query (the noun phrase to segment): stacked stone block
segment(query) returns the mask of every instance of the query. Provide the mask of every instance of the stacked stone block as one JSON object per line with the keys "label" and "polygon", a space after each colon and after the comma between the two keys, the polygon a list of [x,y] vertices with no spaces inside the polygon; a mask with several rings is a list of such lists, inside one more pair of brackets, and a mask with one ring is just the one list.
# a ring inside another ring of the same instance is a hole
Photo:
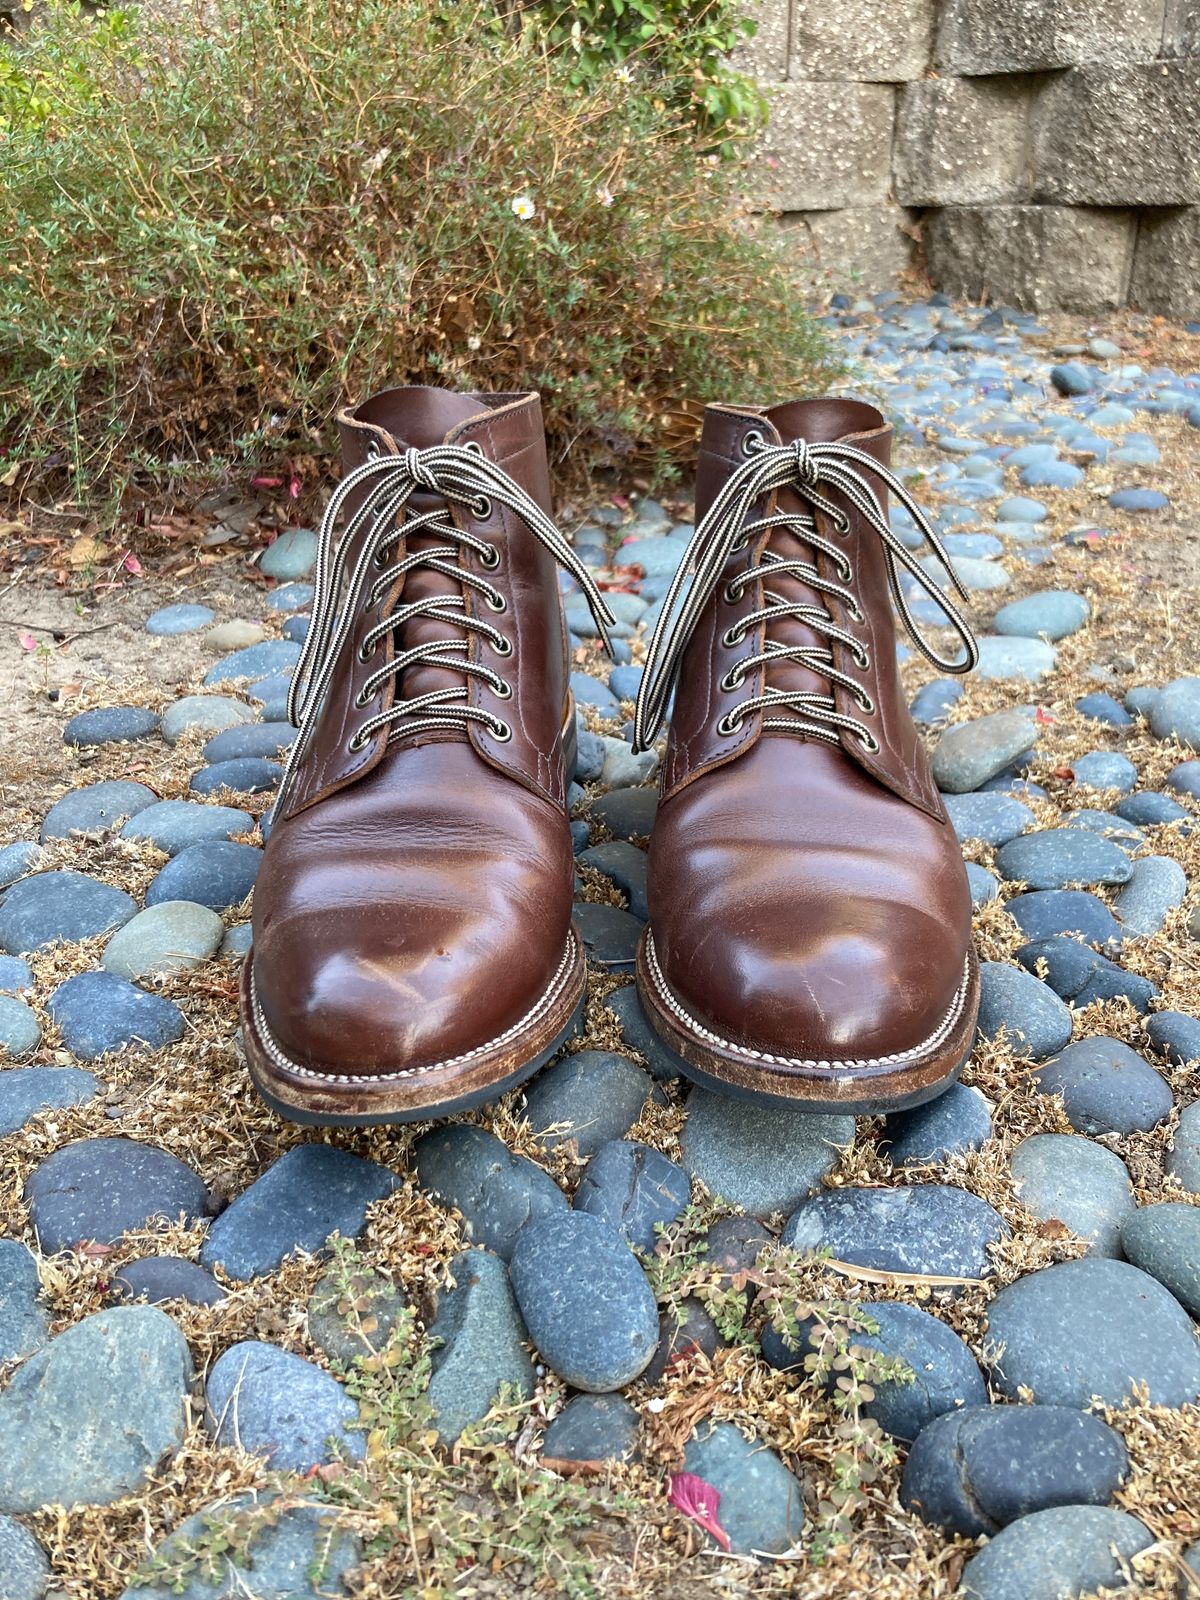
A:
{"label": "stacked stone block", "polygon": [[1044,309],[1093,310],[1131,304],[1190,320],[1200,311],[1200,0],[750,0],[761,31],[742,58],[767,89],[773,113],[755,163],[757,203],[783,216],[787,242],[804,240],[803,260],[830,281],[859,278],[865,288],[878,288],[916,259],[916,238],[935,283],[952,292]]}

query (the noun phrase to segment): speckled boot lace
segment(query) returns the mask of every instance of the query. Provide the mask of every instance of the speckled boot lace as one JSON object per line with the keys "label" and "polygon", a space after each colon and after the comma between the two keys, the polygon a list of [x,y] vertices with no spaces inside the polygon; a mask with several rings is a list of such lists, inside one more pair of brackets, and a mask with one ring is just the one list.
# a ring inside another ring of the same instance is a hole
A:
{"label": "speckled boot lace", "polygon": [[[845,729],[872,753],[880,747],[867,722],[877,708],[865,687],[835,663],[833,650],[817,644],[785,644],[770,637],[771,624],[782,618],[796,619],[822,638],[846,648],[859,672],[870,670],[870,652],[836,620],[833,608],[840,608],[853,623],[865,620],[854,590],[854,568],[842,549],[819,533],[813,515],[778,511],[747,520],[757,501],[788,488],[829,519],[836,534],[844,539],[852,529],[848,516],[822,492],[822,486],[843,496],[884,544],[890,589],[908,634],[927,659],[944,672],[963,673],[974,667],[979,653],[972,632],[955,606],[894,533],[866,473],[873,475],[907,509],[962,599],[968,598],[929,520],[896,476],[867,453],[845,443],[768,445],[757,431],[746,436],[747,460],[732,473],[694,534],[664,602],[650,645],[636,708],[634,748],[646,749],[658,734],[683,655],[706,606],[723,578],[729,556],[772,528],[787,528],[814,552],[814,560],[788,560],[765,548],[757,561],[725,583],[725,598],[732,605],[752,583],[763,581],[763,604],[725,631],[724,644],[733,648],[764,624],[764,646],[731,667],[720,687],[734,692],[752,671],[785,661],[797,663],[847,691],[862,717],[839,712],[833,694],[770,687],[738,703],[716,725],[721,736],[735,735],[748,715],[765,710],[763,726],[838,744]],[[964,648],[961,659],[945,660],[918,627],[899,584],[899,564],[942,609]],[[772,579],[792,575],[821,598],[788,602],[770,587]],[[832,564],[837,580],[824,577],[815,563],[818,553]]]}

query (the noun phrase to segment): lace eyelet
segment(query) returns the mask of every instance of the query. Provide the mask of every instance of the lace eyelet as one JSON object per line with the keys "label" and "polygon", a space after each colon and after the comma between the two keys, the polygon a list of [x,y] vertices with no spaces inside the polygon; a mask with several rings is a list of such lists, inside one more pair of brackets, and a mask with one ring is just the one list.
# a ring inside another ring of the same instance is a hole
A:
{"label": "lace eyelet", "polygon": [[858,668],[862,671],[870,670],[870,658],[868,652],[864,649],[860,647],[853,652],[853,657]]}
{"label": "lace eyelet", "polygon": [[376,644],[372,643],[369,648],[364,645],[359,647],[358,654],[359,661],[365,663],[374,656],[376,648]]}
{"label": "lace eyelet", "polygon": [[500,657],[510,657],[513,653],[513,646],[511,641],[501,635],[498,639],[490,641],[493,651]]}
{"label": "lace eyelet", "polygon": [[834,529],[837,534],[843,537],[848,536],[851,530],[851,526],[849,518],[843,513],[839,513],[833,520]]}
{"label": "lace eyelet", "polygon": [[513,731],[510,725],[504,722],[497,722],[491,726],[489,731],[496,742],[504,744],[510,742],[513,736]]}
{"label": "lace eyelet", "polygon": [[508,608],[506,599],[502,596],[493,597],[489,595],[485,597],[485,603],[489,609],[498,614],[502,614],[506,612]]}
{"label": "lace eyelet", "polygon": [[491,499],[485,495],[481,495],[473,508],[473,515],[477,521],[488,521],[492,515],[493,508]]}
{"label": "lace eyelet", "polygon": [[348,743],[348,751],[353,754],[359,754],[365,747],[367,742],[358,732],[351,737]]}
{"label": "lace eyelet", "polygon": [[873,715],[876,710],[875,702],[871,696],[864,691],[860,691],[855,697],[861,711],[866,715]]}
{"label": "lace eyelet", "polygon": [[486,570],[496,570],[500,564],[500,552],[494,544],[489,544],[484,552],[481,552],[479,557],[480,565]]}
{"label": "lace eyelet", "polygon": [[736,648],[744,641],[744,634],[736,623],[727,630],[722,637],[722,644],[727,648]]}
{"label": "lace eyelet", "polygon": [[476,440],[472,439],[467,441],[463,444],[462,448],[481,457],[485,456],[482,445]]}
{"label": "lace eyelet", "polygon": [[366,460],[371,461],[379,459],[381,455],[381,448],[378,440],[372,437],[368,442],[366,452]]}
{"label": "lace eyelet", "polygon": [[377,568],[382,569],[388,565],[390,558],[390,551],[382,548],[375,552],[374,559],[374,564]]}
{"label": "lace eyelet", "polygon": [[508,700],[512,698],[513,692],[511,685],[501,680],[497,685],[492,685],[492,692],[498,698],[504,700]]}
{"label": "lace eyelet", "polygon": [[881,748],[879,742],[872,735],[868,734],[864,737],[859,734],[859,741],[864,750],[871,754],[878,754]]}
{"label": "lace eyelet", "polygon": [[742,728],[742,718],[730,713],[722,717],[716,725],[718,734],[724,737],[730,737],[736,735]]}
{"label": "lace eyelet", "polygon": [[720,681],[719,687],[723,692],[730,693],[735,692],[742,687],[744,679],[741,669],[735,666],[728,671]]}
{"label": "lace eyelet", "polygon": [[748,456],[756,453],[762,449],[765,443],[764,436],[761,430],[754,429],[746,433],[741,439],[741,448],[743,455]]}
{"label": "lace eyelet", "polygon": [[736,585],[733,580],[725,585],[723,593],[723,597],[726,603],[732,605],[737,604],[741,597],[741,592],[740,587]]}
{"label": "lace eyelet", "polygon": [[355,697],[354,704],[357,709],[364,709],[375,697],[375,691],[367,693],[365,688],[360,690]]}

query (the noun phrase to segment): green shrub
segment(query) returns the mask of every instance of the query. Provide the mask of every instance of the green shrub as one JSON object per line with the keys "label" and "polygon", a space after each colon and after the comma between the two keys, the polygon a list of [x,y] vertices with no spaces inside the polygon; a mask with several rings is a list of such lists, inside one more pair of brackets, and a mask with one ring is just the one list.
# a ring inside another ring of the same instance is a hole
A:
{"label": "green shrub", "polygon": [[58,7],[7,53],[0,86],[0,415],[0,479],[88,499],[132,489],[161,499],[236,465],[301,458],[325,447],[335,406],[381,385],[410,382],[543,391],[552,446],[576,471],[621,454],[657,472],[690,453],[696,405],[708,397],[792,394],[829,377],[827,346],[796,305],[782,258],[733,214],[737,168],[697,152],[662,99],[610,73],[585,94],[573,84],[569,60],[538,46],[528,31],[496,33],[492,7],[472,0],[207,0],[165,20],[114,12],[90,26],[75,8]]}

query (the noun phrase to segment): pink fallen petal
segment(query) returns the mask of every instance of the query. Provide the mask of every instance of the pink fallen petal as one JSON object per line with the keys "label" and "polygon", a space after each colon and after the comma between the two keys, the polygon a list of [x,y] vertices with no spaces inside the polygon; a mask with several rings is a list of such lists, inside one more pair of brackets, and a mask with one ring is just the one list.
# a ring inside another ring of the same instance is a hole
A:
{"label": "pink fallen petal", "polygon": [[136,556],[131,552],[126,552],[122,564],[125,570],[131,574],[136,575],[141,573],[143,569],[142,565]]}
{"label": "pink fallen petal", "polygon": [[677,1509],[706,1530],[727,1553],[731,1548],[730,1538],[717,1520],[721,1496],[714,1487],[696,1475],[685,1472],[674,1474],[671,1479],[668,1492],[668,1501]]}
{"label": "pink fallen petal", "polygon": [[301,492],[303,480],[297,474],[292,474],[288,481],[288,489],[289,497],[293,499],[298,498]]}
{"label": "pink fallen petal", "polygon": [[34,636],[27,633],[19,636],[18,642],[21,648],[26,651],[32,651],[37,648],[38,642]]}
{"label": "pink fallen petal", "polygon": [[280,477],[264,475],[260,475],[252,479],[252,487],[273,489],[282,487],[283,481]]}

